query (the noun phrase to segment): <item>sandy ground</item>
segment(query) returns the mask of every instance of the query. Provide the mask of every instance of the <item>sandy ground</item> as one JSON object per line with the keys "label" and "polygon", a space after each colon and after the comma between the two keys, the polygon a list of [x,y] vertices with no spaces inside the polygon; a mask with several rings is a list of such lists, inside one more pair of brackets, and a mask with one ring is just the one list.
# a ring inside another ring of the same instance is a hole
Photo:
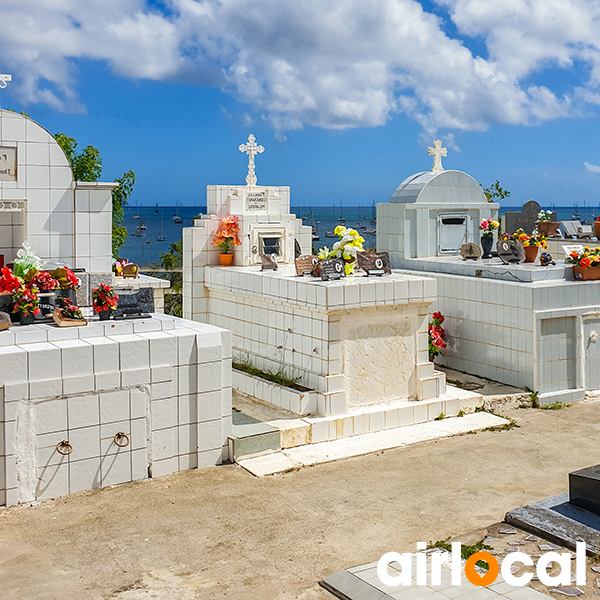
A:
{"label": "sandy ground", "polygon": [[232,598],[241,600],[332,599],[317,583],[323,576],[347,567],[374,561],[387,551],[414,551],[416,541],[434,541],[487,527],[502,520],[508,510],[567,490],[567,472],[600,462],[600,402],[582,402],[560,411],[521,409],[510,413],[521,427],[502,432],[482,432],[307,468],[283,475],[257,479],[235,465],[193,471],[44,502],[40,506],[0,509],[0,599],[5,600],[65,599],[172,600]]}

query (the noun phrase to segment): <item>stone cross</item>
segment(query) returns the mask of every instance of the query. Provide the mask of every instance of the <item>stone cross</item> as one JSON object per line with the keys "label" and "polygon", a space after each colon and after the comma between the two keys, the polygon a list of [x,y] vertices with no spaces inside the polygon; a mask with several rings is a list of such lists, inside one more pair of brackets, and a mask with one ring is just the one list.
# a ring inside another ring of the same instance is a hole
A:
{"label": "stone cross", "polygon": [[239,145],[240,151],[248,154],[249,158],[248,174],[246,178],[246,182],[248,186],[255,186],[257,182],[257,178],[255,174],[255,170],[254,155],[264,152],[264,146],[255,144],[255,136],[251,133],[248,138],[248,143]]}
{"label": "stone cross", "polygon": [[433,155],[433,165],[431,171],[434,172],[442,172],[443,170],[441,158],[447,156],[447,148],[442,148],[442,144],[441,140],[435,140],[433,143],[434,147],[428,147],[428,155]]}
{"label": "stone cross", "polygon": [[0,74],[0,88],[6,88],[7,86],[7,82],[13,81],[12,80],[12,76],[9,74]]}

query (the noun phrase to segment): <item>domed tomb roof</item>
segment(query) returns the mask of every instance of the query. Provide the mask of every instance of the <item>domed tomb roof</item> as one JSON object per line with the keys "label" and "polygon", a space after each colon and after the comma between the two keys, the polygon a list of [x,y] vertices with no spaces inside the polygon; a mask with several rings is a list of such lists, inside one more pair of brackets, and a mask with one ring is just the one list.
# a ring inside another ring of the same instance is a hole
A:
{"label": "domed tomb roof", "polygon": [[480,186],[474,178],[464,172],[453,170],[447,170],[439,172],[430,171],[413,174],[400,184],[390,199],[388,203],[415,203],[428,205],[441,204],[465,205],[488,204],[487,199]]}

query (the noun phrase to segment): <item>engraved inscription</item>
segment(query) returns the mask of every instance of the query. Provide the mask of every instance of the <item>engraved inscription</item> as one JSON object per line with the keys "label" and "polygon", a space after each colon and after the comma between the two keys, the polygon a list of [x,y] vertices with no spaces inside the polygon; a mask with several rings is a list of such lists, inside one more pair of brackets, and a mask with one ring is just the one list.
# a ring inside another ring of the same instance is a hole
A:
{"label": "engraved inscription", "polygon": [[260,211],[267,211],[267,202],[266,191],[262,192],[248,192],[246,198],[246,205],[247,211],[251,212]]}
{"label": "engraved inscription", "polygon": [[0,147],[0,181],[11,182],[17,182],[17,155],[16,148]]}

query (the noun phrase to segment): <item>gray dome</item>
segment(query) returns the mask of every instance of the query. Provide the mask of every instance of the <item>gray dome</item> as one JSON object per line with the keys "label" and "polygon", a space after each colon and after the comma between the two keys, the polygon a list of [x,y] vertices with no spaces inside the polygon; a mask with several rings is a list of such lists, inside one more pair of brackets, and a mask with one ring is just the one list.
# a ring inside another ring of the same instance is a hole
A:
{"label": "gray dome", "polygon": [[437,172],[423,172],[412,175],[403,181],[398,187],[390,199],[389,203],[414,203],[431,205],[436,204],[474,204],[487,203],[487,199],[480,186],[474,178],[464,172],[452,170]]}

